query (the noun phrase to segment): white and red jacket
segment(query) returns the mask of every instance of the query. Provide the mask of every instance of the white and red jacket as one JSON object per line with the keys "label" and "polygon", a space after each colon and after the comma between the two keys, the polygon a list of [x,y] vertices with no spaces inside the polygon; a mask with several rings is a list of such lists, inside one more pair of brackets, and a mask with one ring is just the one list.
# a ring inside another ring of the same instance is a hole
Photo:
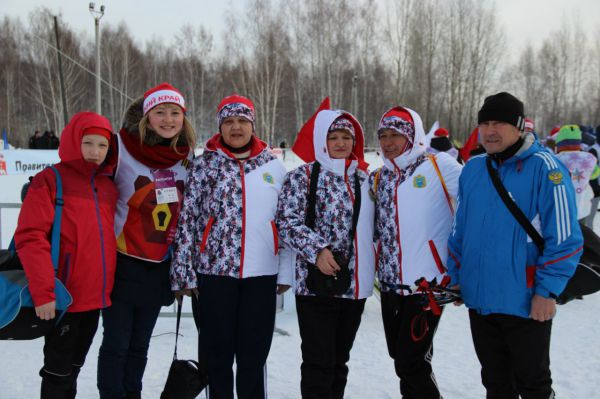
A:
{"label": "white and red jacket", "polygon": [[410,293],[402,286],[413,287],[416,280],[423,277],[429,281],[436,277],[439,283],[446,271],[447,243],[453,220],[453,204],[458,188],[458,180],[462,166],[446,153],[432,155],[426,153],[425,136],[420,116],[415,112],[405,107],[414,120],[415,136],[412,148],[394,159],[384,159],[384,166],[371,174],[369,181],[372,192],[376,199],[375,222],[375,237],[377,244],[377,271],[382,291],[390,291],[402,294]]}
{"label": "white and red jacket", "polygon": [[[208,140],[204,153],[194,160],[192,171],[188,177],[183,204],[175,239],[175,249],[171,269],[171,283],[173,291],[198,287],[196,273],[244,278],[278,274],[280,257],[275,217],[278,196],[285,174],[285,167],[269,150],[266,144],[254,137],[250,157],[245,160],[239,160],[222,146],[219,133]],[[290,278],[282,275],[279,282],[290,284]]]}
{"label": "white and red jacket", "polygon": [[[310,177],[314,162],[303,165],[288,173],[280,194],[277,215],[280,240],[294,252],[296,261],[291,264],[295,269],[295,295],[312,295],[305,285],[308,272],[307,263],[315,263],[318,253],[327,246],[332,250],[351,254],[349,265],[351,276],[351,285],[347,293],[339,297],[358,299],[366,298],[372,294],[374,279],[374,262],[373,231],[374,205],[369,193],[367,170],[359,169],[359,160],[333,159],[328,155],[326,142],[328,129],[335,119],[342,115],[352,121],[357,136],[356,140],[361,142],[358,159],[362,159],[363,133],[359,123],[350,115],[342,111],[324,110],[318,113],[314,122],[314,129],[310,133],[313,138],[306,143],[312,142],[316,159],[321,165],[316,193],[315,230],[308,228],[305,223]],[[354,241],[350,237],[355,196],[354,179],[355,173],[359,177],[361,192],[361,206]]]}

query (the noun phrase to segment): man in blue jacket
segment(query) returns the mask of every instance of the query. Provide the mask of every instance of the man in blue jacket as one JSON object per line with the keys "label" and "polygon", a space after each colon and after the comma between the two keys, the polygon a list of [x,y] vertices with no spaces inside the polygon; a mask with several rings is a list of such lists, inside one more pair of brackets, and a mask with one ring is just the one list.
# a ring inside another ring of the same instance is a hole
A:
{"label": "man in blue jacket", "polygon": [[[524,121],[523,103],[510,94],[504,92],[487,97],[478,115],[480,140],[487,153],[472,158],[465,166],[459,180],[458,206],[454,225],[449,241],[448,269],[452,284],[460,288],[464,302],[469,309],[471,330],[476,352],[482,367],[482,381],[487,391],[487,398],[502,398],[545,399],[554,398],[550,369],[549,351],[552,319],[556,312],[556,299],[573,273],[581,255],[583,240],[578,223],[574,191],[568,171],[551,153],[540,145],[532,133],[523,133]],[[488,158],[512,198],[544,240],[544,247],[542,253],[507,208],[493,185],[485,163]]]}

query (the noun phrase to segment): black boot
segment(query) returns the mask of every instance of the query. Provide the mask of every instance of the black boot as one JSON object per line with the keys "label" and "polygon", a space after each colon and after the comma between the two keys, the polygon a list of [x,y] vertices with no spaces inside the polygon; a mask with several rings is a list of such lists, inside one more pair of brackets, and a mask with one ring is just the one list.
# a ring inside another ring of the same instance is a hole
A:
{"label": "black boot", "polygon": [[41,390],[40,399],[59,399],[72,398],[69,396],[67,396],[71,386],[71,381],[70,376],[57,376],[46,373],[39,372],[42,376]]}
{"label": "black boot", "polygon": [[77,390],[77,379],[81,369],[81,366],[77,366],[73,365],[73,371],[71,375],[71,379],[72,381],[71,386],[67,393],[66,398],[67,399],[74,399],[76,398]]}

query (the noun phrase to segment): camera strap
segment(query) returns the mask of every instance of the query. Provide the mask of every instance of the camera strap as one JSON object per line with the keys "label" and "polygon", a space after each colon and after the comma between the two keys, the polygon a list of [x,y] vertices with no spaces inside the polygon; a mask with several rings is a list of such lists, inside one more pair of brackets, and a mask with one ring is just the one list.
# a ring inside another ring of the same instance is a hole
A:
{"label": "camera strap", "polygon": [[[309,179],[309,190],[307,204],[307,208],[305,220],[305,225],[315,231],[316,205],[316,194],[318,183],[318,179],[320,171],[320,163],[315,160]],[[355,236],[360,210],[361,202],[361,190],[359,178],[357,172],[354,173],[354,198],[352,224],[350,235],[351,239],[349,248],[351,253],[352,244]]]}

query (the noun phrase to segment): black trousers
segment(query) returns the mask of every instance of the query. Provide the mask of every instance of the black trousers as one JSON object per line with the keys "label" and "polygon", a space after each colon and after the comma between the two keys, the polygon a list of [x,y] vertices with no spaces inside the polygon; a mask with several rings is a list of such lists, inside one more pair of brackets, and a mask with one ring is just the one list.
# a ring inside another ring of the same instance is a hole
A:
{"label": "black trousers", "polygon": [[423,306],[421,300],[421,295],[412,295],[402,296],[392,292],[381,292],[381,302],[382,316],[389,356],[394,359],[395,372],[400,379],[400,391],[403,398],[408,399],[437,399],[441,398],[432,368],[431,361],[433,354],[433,340],[440,318],[429,311],[423,311]]}
{"label": "black trousers", "polygon": [[[197,338],[198,346],[198,360],[199,368],[203,375],[208,375],[207,366],[206,352],[204,346],[200,337],[201,332],[200,331],[201,320],[202,316],[201,307],[198,301],[198,297],[192,294],[191,298],[192,312],[194,322],[198,332],[198,340]],[[200,276],[198,276],[198,281],[200,280]]]}
{"label": "black trousers", "polygon": [[300,333],[302,341],[301,348],[303,361],[301,367],[301,393],[303,399],[343,399],[349,369],[346,364],[349,360],[352,346],[360,323],[366,300],[362,299],[358,300],[327,297],[305,296],[296,296],[296,304]]}
{"label": "black trousers", "polygon": [[99,309],[84,312],[66,313],[57,327],[45,336],[44,353],[44,365],[39,373],[42,378],[41,399],[68,399],[75,398],[77,390],[77,378],[84,363],[98,326],[99,316]]}
{"label": "black trousers", "polygon": [[524,399],[550,399],[554,397],[551,378],[549,352],[552,321],[540,322],[534,320],[503,314],[480,315],[473,310],[469,310],[471,330],[475,349],[482,368],[481,374],[483,384],[487,391],[487,399],[517,399],[519,396]]}
{"label": "black trousers", "polygon": [[209,382],[209,398],[214,399],[233,399],[233,368],[234,357],[237,366],[235,386],[238,399],[266,399],[266,362],[271,345],[275,322],[276,294],[276,275],[252,277],[240,279],[224,276],[200,275],[198,300],[200,316],[200,342],[203,349],[206,360]]}
{"label": "black trousers", "polygon": [[142,384],[152,332],[154,328],[162,306],[169,305],[173,299],[169,281],[169,262],[155,263],[118,254],[114,288],[111,295],[112,305],[103,310],[103,340],[99,351],[97,375],[97,384],[101,399],[120,399],[124,397],[132,398],[141,397]]}
{"label": "black trousers", "polygon": [[101,399],[120,399],[128,395],[135,397],[135,395],[141,394],[143,377],[147,362],[147,355],[153,330],[160,312],[161,306],[135,306],[114,300],[112,306],[103,310],[103,340],[99,351],[97,375],[97,383]]}

